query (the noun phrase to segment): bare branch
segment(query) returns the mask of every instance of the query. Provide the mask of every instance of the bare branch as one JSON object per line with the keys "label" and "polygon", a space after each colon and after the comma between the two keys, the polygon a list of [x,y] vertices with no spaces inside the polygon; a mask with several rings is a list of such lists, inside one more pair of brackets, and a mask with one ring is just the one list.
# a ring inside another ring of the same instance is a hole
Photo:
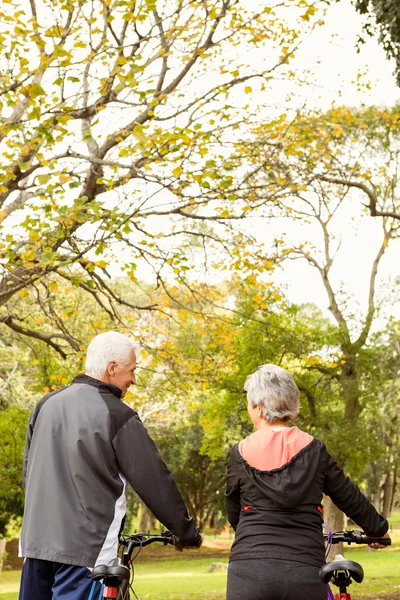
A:
{"label": "bare branch", "polygon": [[375,311],[375,285],[379,264],[383,256],[388,245],[389,241],[393,234],[394,228],[389,228],[386,230],[384,224],[384,234],[382,243],[375,258],[372,266],[370,278],[369,291],[367,315],[361,332],[358,339],[354,343],[355,349],[363,347],[369,335]]}
{"label": "bare branch", "polygon": [[374,190],[368,187],[365,183],[356,181],[322,175],[317,176],[317,178],[326,182],[360,189],[368,196],[369,200],[368,206],[371,216],[376,217],[385,217],[400,220],[400,213],[393,211],[380,210],[377,208],[379,201],[377,196]]}

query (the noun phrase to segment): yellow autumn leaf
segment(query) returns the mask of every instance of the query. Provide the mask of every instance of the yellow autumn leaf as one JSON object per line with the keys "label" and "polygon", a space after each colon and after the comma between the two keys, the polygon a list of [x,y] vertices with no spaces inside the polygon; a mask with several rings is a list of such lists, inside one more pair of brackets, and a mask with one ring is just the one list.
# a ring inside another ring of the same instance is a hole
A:
{"label": "yellow autumn leaf", "polygon": [[107,262],[103,260],[100,260],[95,262],[95,265],[103,269],[106,269],[108,265],[108,263]]}
{"label": "yellow autumn leaf", "polygon": [[35,242],[39,239],[39,235],[37,231],[33,231],[33,230],[29,232],[29,239],[31,242]]}
{"label": "yellow autumn leaf", "polygon": [[182,167],[180,165],[172,170],[172,175],[175,177],[179,177],[181,175],[182,171]]}
{"label": "yellow autumn leaf", "polygon": [[49,290],[53,292],[57,291],[59,286],[58,287],[58,283],[55,281],[51,281],[48,286]]}

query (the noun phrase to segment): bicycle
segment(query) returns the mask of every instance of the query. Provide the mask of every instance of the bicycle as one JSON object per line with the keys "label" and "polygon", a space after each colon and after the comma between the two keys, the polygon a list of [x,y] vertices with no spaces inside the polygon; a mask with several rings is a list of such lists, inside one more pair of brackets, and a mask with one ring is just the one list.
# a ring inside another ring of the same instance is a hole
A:
{"label": "bicycle", "polygon": [[[355,561],[347,560],[341,555],[336,555],[332,561],[322,566],[319,572],[320,579],[323,583],[328,584],[328,600],[351,600],[351,595],[346,591],[352,582],[361,583],[364,578],[364,572],[362,566]],[[327,543],[327,555],[329,552],[331,545],[343,542],[349,544],[368,544],[376,542],[386,546],[391,545],[391,538],[370,538],[361,531],[353,530],[347,530],[342,532],[328,533],[324,536]],[[339,593],[334,596],[329,584],[330,582],[339,588]]]}
{"label": "bicycle", "polygon": [[[140,552],[142,548],[157,541],[164,544],[176,545],[177,538],[171,532],[167,531],[160,535],[139,533],[126,536],[121,534],[119,540],[119,545],[121,556],[115,564],[107,565],[99,565],[93,568],[91,576],[94,581],[103,581],[103,587],[102,596],[103,600],[130,600],[130,589],[136,598],[137,597],[133,589],[132,584],[134,577],[134,573],[133,562]],[[132,558],[132,555],[136,548],[138,551]]]}

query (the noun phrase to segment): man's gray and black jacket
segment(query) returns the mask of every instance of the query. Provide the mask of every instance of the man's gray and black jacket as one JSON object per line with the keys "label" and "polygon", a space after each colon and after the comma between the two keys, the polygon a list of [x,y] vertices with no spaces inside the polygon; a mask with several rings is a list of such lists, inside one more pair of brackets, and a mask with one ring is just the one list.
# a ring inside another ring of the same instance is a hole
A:
{"label": "man's gray and black jacket", "polygon": [[182,545],[199,545],[199,533],[188,513],[170,472],[160,457],[156,447],[135,411],[121,401],[121,389],[85,375],[78,375],[69,387],[46,395],[32,412],[27,434],[23,472],[25,491],[25,508],[20,543],[20,556],[88,567],[109,562],[117,556],[118,535],[125,512],[125,482],[129,483],[161,523],[176,535]]}

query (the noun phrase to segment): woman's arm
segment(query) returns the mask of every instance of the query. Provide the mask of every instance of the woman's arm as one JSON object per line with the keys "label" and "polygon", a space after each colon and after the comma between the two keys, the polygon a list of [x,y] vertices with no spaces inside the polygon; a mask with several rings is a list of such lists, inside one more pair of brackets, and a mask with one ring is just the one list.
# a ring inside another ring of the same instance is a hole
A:
{"label": "woman's arm", "polygon": [[326,450],[326,466],[324,484],[324,493],[330,497],[337,507],[341,510],[359,526],[369,537],[382,537],[388,530],[388,523],[386,519],[378,513],[374,507],[362,493],[358,487],[344,473]]}
{"label": "woman's arm", "polygon": [[232,448],[228,466],[227,485],[225,493],[228,516],[229,522],[235,531],[239,521],[240,511],[240,491],[239,478],[237,472],[237,463],[234,456],[234,448]]}

